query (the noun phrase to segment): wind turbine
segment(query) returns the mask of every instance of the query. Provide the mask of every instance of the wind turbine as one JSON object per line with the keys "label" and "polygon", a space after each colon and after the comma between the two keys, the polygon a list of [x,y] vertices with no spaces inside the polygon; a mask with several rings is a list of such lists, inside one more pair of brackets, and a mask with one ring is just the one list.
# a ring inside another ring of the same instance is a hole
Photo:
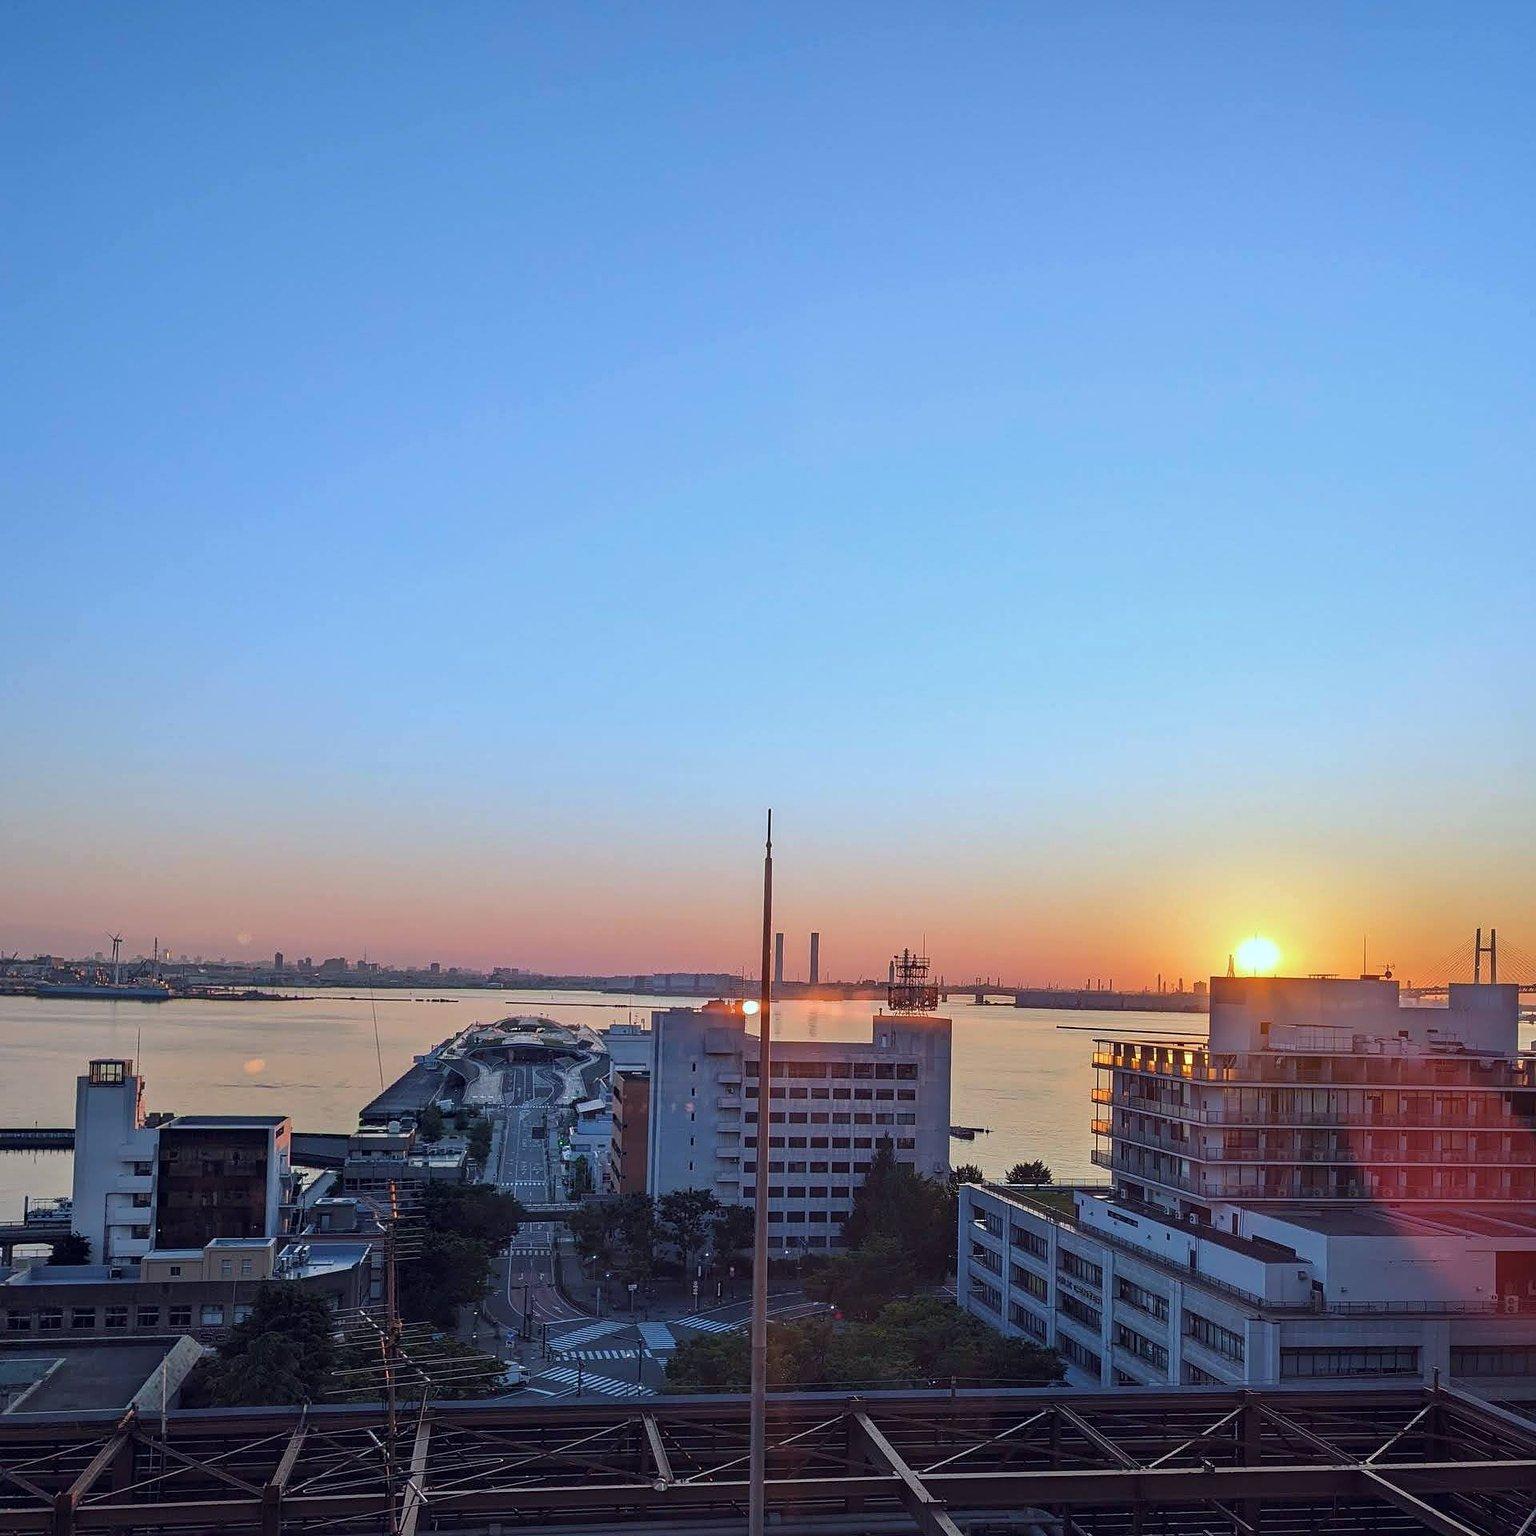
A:
{"label": "wind turbine", "polygon": [[107,935],[112,944],[112,985],[117,986],[119,979],[119,967],[120,951],[123,940],[123,935],[112,935]]}

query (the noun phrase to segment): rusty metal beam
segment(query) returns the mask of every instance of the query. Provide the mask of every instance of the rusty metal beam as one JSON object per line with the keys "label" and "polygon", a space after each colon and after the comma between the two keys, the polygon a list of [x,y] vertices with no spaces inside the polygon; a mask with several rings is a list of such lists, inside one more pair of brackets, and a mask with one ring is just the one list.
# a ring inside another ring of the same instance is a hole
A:
{"label": "rusty metal beam", "polygon": [[961,1536],[959,1529],[945,1512],[942,1501],[935,1496],[864,1411],[853,1414],[853,1420],[862,1434],[877,1464],[882,1464],[898,1480],[900,1497],[903,1506],[925,1536]]}
{"label": "rusty metal beam", "polygon": [[1483,1536],[1478,1531],[1455,1519],[1400,1487],[1374,1469],[1362,1467],[1362,1475],[1377,1495],[1398,1509],[1414,1517],[1438,1536]]}
{"label": "rusty metal beam", "polygon": [[1138,1469],[1141,1465],[1121,1448],[1069,1406],[1063,1403],[1057,1405],[1056,1411],[1060,1418],[1070,1425],[1103,1455],[1124,1469]]}
{"label": "rusty metal beam", "polygon": [[658,1481],[661,1486],[668,1486],[675,1481],[669,1457],[662,1439],[658,1422],[654,1414],[647,1413],[642,1416],[642,1421],[646,1434]]}
{"label": "rusty metal beam", "polygon": [[283,1496],[309,1431],[302,1423],[291,1434],[272,1476],[261,1490],[261,1536],[281,1536],[282,1510]]}
{"label": "rusty metal beam", "polygon": [[76,1527],[76,1513],[80,1503],[102,1476],[132,1445],[136,1413],[130,1408],[122,1417],[112,1433],[68,1488],[54,1496],[53,1529],[57,1536],[71,1536]]}
{"label": "rusty metal beam", "polygon": [[415,1536],[421,1509],[426,1500],[425,1488],[432,1423],[424,1409],[420,1416],[413,1445],[409,1473],[401,1504],[399,1527],[400,1536]]}

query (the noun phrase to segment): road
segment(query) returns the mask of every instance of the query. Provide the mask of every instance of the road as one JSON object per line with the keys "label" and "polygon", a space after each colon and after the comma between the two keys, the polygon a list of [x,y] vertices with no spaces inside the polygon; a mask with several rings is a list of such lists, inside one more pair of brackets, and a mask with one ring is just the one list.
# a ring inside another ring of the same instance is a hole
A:
{"label": "road", "polygon": [[[530,1203],[543,1203],[560,1198],[560,1182],[548,1129],[548,1110],[558,1090],[558,1075],[549,1068],[526,1064],[510,1065],[500,1073],[502,1094],[499,1106],[489,1106],[497,1124],[493,1169],[494,1181],[503,1189]],[[555,1246],[563,1231],[563,1223],[538,1222],[525,1224],[513,1240],[502,1262],[502,1275],[497,1294],[487,1299],[486,1313],[502,1330],[538,1336],[542,1324],[584,1319],[587,1315],[571,1305],[554,1285]]]}

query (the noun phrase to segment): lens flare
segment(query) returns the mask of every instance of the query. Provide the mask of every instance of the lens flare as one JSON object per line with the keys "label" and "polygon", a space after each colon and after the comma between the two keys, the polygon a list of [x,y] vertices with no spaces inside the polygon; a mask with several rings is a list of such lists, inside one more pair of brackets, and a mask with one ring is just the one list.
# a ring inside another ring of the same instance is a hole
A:
{"label": "lens flare", "polygon": [[1268,938],[1256,934],[1242,941],[1237,947],[1235,953],[1236,966],[1240,972],[1251,974],[1272,974],[1278,966],[1281,958],[1281,952],[1277,944]]}

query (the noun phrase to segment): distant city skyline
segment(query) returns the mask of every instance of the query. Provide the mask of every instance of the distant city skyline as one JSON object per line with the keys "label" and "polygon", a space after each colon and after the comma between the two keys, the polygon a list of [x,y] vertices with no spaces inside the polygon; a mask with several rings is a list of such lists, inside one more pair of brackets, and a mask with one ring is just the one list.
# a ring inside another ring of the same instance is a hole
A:
{"label": "distant city skyline", "polygon": [[1428,4],[995,6],[455,5],[191,6],[9,6],[0,16],[9,156],[0,426],[6,509],[0,618],[0,947],[97,949],[107,928],[205,953],[309,952],[584,970],[753,968],[759,818],[770,803],[781,819],[780,927],[823,933],[828,974],[880,973],[891,949],[924,941],[939,971],[1062,981],[1219,973],[1244,935],[1271,935],[1287,970],[1356,972],[1361,938],[1408,977],[1485,924],[1536,950],[1536,732],[1525,577],[1536,565],[1531,498],[1536,7]]}

